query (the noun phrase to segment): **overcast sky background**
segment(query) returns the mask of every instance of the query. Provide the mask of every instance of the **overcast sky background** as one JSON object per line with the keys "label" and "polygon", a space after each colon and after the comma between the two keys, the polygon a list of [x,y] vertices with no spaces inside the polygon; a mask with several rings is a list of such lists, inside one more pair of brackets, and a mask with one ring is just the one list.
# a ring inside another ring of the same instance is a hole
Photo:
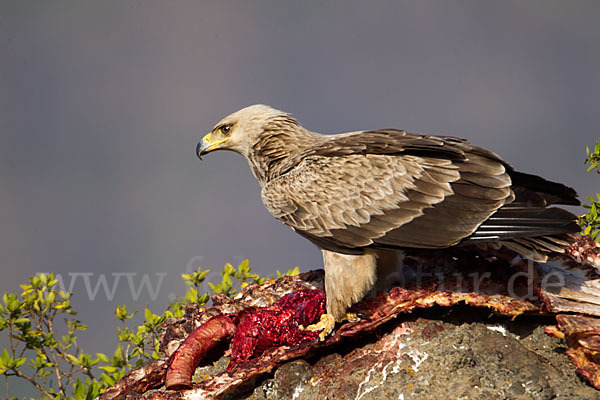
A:
{"label": "overcast sky background", "polygon": [[[0,260],[2,268],[0,291],[16,292],[36,271],[60,273],[66,284],[75,276],[73,302],[90,328],[79,341],[88,352],[115,350],[113,307],[126,303],[131,310],[148,306],[158,314],[168,305],[169,295],[183,295],[185,288],[180,276],[189,267],[220,269],[224,263],[249,259],[256,272],[265,275],[298,266],[303,270],[321,267],[320,251],[271,217],[260,202],[259,188],[242,156],[222,151],[206,156],[201,163],[195,156],[195,144],[222,117],[249,104],[262,103],[293,113],[306,128],[327,134],[360,129],[397,128],[414,132],[459,136],[495,151],[518,169],[570,184],[585,198],[600,190],[600,180],[584,168],[585,145],[592,146],[600,134],[600,3],[596,1],[355,1],[240,1],[101,1],[93,2],[35,1],[0,1]],[[112,301],[101,289],[91,301],[82,274],[87,274],[93,289],[103,273],[111,287],[121,273]],[[138,288],[145,273],[155,289],[164,275],[155,299],[145,288],[136,301],[124,273]]]}

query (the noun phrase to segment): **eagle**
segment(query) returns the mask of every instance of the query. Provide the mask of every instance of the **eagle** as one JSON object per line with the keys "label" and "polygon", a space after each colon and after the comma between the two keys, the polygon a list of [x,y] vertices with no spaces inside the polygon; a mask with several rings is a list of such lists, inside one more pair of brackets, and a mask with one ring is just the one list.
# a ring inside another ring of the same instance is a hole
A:
{"label": "eagle", "polygon": [[576,215],[551,205],[579,205],[576,192],[571,188],[538,176],[517,171],[495,153],[456,137],[417,134],[395,129],[358,131],[339,134],[321,134],[305,129],[291,114],[263,105],[252,105],[223,118],[197,145],[198,158],[215,150],[230,150],[244,156],[261,188],[261,198],[268,211],[277,219],[316,245],[322,251],[325,274],[326,312],[318,324],[306,328],[320,332],[321,340],[332,331],[336,322],[357,317],[346,312],[373,288],[377,278],[378,260],[391,250],[444,249],[461,246],[497,243],[533,260],[544,261],[548,253],[561,252],[571,233],[580,232]]}

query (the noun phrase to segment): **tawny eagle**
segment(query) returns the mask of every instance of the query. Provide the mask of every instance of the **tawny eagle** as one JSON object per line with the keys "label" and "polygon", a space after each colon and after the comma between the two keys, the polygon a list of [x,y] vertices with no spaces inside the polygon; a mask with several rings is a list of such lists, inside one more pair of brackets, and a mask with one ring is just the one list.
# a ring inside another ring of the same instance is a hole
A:
{"label": "tawny eagle", "polygon": [[289,114],[264,105],[253,105],[225,117],[198,143],[197,156],[217,150],[231,150],[244,156],[260,186],[262,201],[273,216],[318,246],[323,254],[327,303],[327,315],[315,329],[325,328],[321,334],[326,335],[346,314],[347,309],[366,295],[376,282],[378,254],[389,249],[438,249],[491,242],[499,243],[530,258],[543,259],[548,252],[560,250],[567,233],[580,231],[575,215],[551,204],[579,205],[576,192],[567,186],[533,175],[518,172],[492,152],[455,137],[414,134],[400,130],[388,129],[325,135],[307,130]]}

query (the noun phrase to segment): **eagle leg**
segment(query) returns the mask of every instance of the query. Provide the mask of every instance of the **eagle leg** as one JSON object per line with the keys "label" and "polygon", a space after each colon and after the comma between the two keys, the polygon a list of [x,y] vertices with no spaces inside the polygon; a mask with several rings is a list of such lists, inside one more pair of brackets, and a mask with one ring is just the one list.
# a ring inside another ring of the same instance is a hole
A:
{"label": "eagle leg", "polygon": [[367,251],[363,254],[357,255],[349,255],[326,250],[322,250],[324,262],[325,276],[325,289],[327,301],[327,313],[323,315],[318,323],[307,327],[308,330],[315,331],[321,330],[320,339],[324,340],[332,331],[336,323],[345,320],[352,322],[359,322],[361,317],[347,311],[351,306],[362,299],[374,285],[376,280],[377,256],[375,252]]}

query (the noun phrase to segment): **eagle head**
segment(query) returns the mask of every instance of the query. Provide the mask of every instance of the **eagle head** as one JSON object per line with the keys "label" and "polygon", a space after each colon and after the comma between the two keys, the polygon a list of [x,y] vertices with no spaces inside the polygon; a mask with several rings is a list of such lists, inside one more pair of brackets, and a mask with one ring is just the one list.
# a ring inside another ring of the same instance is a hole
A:
{"label": "eagle head", "polygon": [[236,152],[247,157],[249,151],[265,132],[265,127],[269,126],[272,122],[283,118],[288,119],[292,118],[287,113],[280,111],[268,106],[257,104],[242,109],[231,114],[224,118],[216,124],[210,133],[206,134],[198,144],[196,151],[199,158],[203,155],[216,150],[227,150]]}

